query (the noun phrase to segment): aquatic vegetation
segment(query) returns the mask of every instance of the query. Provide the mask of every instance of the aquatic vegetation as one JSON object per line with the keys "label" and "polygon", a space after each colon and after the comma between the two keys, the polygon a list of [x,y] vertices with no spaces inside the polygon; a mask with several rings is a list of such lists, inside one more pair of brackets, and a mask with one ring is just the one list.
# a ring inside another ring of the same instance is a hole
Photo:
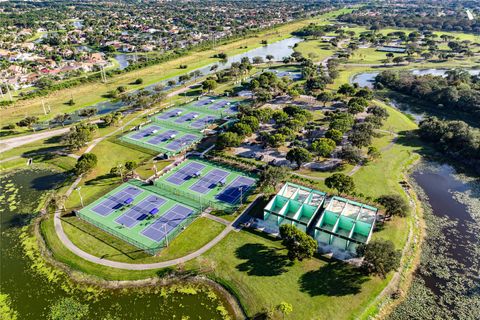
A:
{"label": "aquatic vegetation", "polygon": [[[390,316],[390,320],[398,320],[412,318],[427,319],[431,318],[446,319],[478,319],[480,307],[480,290],[478,286],[478,270],[480,270],[480,224],[478,220],[460,219],[450,216],[445,216],[433,212],[426,194],[419,186],[414,184],[414,188],[421,199],[424,207],[424,216],[427,228],[427,234],[422,251],[420,267],[405,300],[398,306]],[[468,183],[466,189],[463,185],[460,191],[451,191],[453,198],[459,202],[465,204],[468,212],[474,217],[474,213],[479,211],[471,208],[478,208],[478,199],[471,196],[477,192],[471,189]]]}
{"label": "aquatic vegetation", "polygon": [[6,294],[0,293],[0,319],[5,320],[17,320],[18,318],[18,313],[14,310],[12,309],[10,299],[8,295]]}

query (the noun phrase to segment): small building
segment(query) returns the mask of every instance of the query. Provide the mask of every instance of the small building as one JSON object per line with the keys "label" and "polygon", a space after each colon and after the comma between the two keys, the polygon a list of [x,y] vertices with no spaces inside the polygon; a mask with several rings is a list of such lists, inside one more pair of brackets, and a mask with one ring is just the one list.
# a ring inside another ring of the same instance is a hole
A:
{"label": "small building", "polygon": [[370,240],[376,219],[378,209],[373,207],[337,196],[333,196],[330,200],[314,228],[314,237],[317,241],[320,247],[327,247],[331,245],[332,249],[348,251],[354,254],[358,245],[366,243]]}
{"label": "small building", "polygon": [[291,183],[287,182],[265,207],[263,219],[268,228],[278,231],[279,226],[286,223],[293,225],[306,232],[312,224],[316,215],[320,212],[326,197],[326,193]]}

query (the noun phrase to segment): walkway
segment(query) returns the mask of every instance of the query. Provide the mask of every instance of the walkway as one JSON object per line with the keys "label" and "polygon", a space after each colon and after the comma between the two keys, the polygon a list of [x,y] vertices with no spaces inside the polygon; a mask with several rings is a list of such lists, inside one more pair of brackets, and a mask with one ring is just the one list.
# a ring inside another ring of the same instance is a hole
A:
{"label": "walkway", "polygon": [[16,137],[0,140],[0,153],[7,151],[20,146],[40,140],[64,134],[70,130],[68,127],[47,131],[40,132],[23,136]]}

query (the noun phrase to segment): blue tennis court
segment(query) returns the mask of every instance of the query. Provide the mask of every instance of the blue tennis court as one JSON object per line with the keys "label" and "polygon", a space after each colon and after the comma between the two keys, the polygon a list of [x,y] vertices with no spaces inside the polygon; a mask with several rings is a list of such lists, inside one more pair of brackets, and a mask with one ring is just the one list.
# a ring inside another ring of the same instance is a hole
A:
{"label": "blue tennis court", "polygon": [[227,105],[231,103],[225,100],[221,100],[221,101],[215,103],[209,107],[209,109],[216,110],[221,109]]}
{"label": "blue tennis court", "polygon": [[230,114],[238,112],[238,107],[235,105],[230,106],[227,110],[226,108],[225,112]]}
{"label": "blue tennis court", "polygon": [[204,100],[200,100],[194,105],[197,106],[202,106],[207,105],[213,102],[212,100],[208,99],[202,99]]}
{"label": "blue tennis court", "polygon": [[174,151],[178,151],[185,147],[185,146],[189,145],[198,139],[196,135],[187,134],[173,141],[165,146],[166,149]]}
{"label": "blue tennis court", "polygon": [[131,186],[129,186],[116,194],[108,197],[103,201],[91,210],[102,216],[107,216],[124,205],[131,202],[130,199],[132,200],[138,195],[143,192],[139,189]]}
{"label": "blue tennis court", "polygon": [[217,119],[217,117],[209,115],[205,117],[197,120],[191,123],[190,126],[194,128],[201,128],[205,127],[209,124],[213,122]]}
{"label": "blue tennis court", "polygon": [[156,117],[159,119],[168,119],[172,117],[178,116],[184,111],[181,109],[176,108],[176,109],[169,110],[162,113],[162,114]]}
{"label": "blue tennis court", "polygon": [[148,227],[144,229],[141,233],[145,236],[154,241],[159,242],[163,239],[182,222],[195,212],[193,209],[186,207],[182,205],[177,204],[173,207]]}
{"label": "blue tennis court", "polygon": [[185,166],[165,180],[176,185],[180,185],[182,184],[186,181],[190,179],[196,174],[200,172],[201,170],[205,168],[205,165],[196,162],[192,162]]}
{"label": "blue tennis court", "polygon": [[134,206],[122,215],[118,217],[115,221],[122,226],[130,228],[134,226],[149,216],[158,213],[158,208],[162,206],[166,201],[166,200],[160,197],[154,195],[150,195],[150,196]]}
{"label": "blue tennis court", "polygon": [[150,135],[156,131],[160,130],[161,128],[157,126],[151,126],[147,128],[142,130],[130,136],[130,138],[135,139],[141,139],[145,137]]}
{"label": "blue tennis court", "polygon": [[200,114],[195,112],[191,112],[181,116],[181,117],[175,120],[176,123],[183,123],[187,121],[190,121],[198,117],[199,115]]}
{"label": "blue tennis court", "polygon": [[172,130],[168,130],[158,135],[147,141],[148,143],[156,145],[160,143],[174,138],[177,133],[178,135],[178,131]]}
{"label": "blue tennis court", "polygon": [[249,189],[255,184],[255,180],[250,178],[240,176],[238,177],[217,195],[215,199],[232,204],[236,203],[242,195],[246,194]]}
{"label": "blue tennis court", "polygon": [[220,182],[230,174],[226,171],[218,169],[215,169],[210,171],[203,177],[201,177],[199,181],[198,181],[189,188],[191,190],[204,194],[208,193],[211,189],[215,188]]}

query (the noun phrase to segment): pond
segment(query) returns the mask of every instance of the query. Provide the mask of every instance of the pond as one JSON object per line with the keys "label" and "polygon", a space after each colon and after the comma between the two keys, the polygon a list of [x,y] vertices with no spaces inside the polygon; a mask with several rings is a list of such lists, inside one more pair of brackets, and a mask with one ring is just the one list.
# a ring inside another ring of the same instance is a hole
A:
{"label": "pond", "polygon": [[395,320],[416,318],[421,319],[435,318],[442,319],[477,319],[480,312],[480,293],[478,289],[478,275],[480,271],[480,212],[479,208],[480,200],[480,191],[477,178],[458,175],[450,165],[431,162],[424,162],[411,174],[420,195],[420,200],[426,204],[426,209],[424,215],[426,223],[426,237],[423,245],[420,265],[406,298],[392,314],[390,318]]}
{"label": "pond", "polygon": [[123,291],[104,290],[100,295],[80,290],[66,290],[66,282],[62,277],[56,282],[49,281],[32,267],[32,261],[27,257],[21,243],[21,238],[27,235],[24,227],[30,225],[39,202],[48,190],[53,188],[65,179],[63,174],[44,169],[27,169],[0,176],[0,220],[1,226],[0,255],[1,259],[0,268],[0,283],[1,293],[8,295],[11,304],[11,308],[18,312],[18,319],[27,320],[47,319],[51,306],[56,302],[65,297],[73,297],[80,302],[89,306],[89,316],[85,319],[180,319],[184,317],[210,319],[222,319],[221,313],[217,308],[228,310],[222,299],[211,297],[212,289],[191,292],[167,291],[163,294],[149,290],[132,289]]}
{"label": "pond", "polygon": [[[366,87],[373,88],[375,77],[381,72],[366,72],[364,73],[360,73],[355,75],[350,79],[350,83],[357,83],[361,87]],[[449,69],[412,69],[407,71],[409,71],[416,75],[427,75],[444,76]],[[468,72],[472,75],[480,75],[480,69],[469,69]]]}
{"label": "pond", "polygon": [[[272,55],[275,60],[280,60],[285,57],[289,56],[294,52],[293,48],[296,43],[303,41],[302,38],[292,37],[280,41],[265,45],[261,47],[250,50],[244,53],[228,57],[226,63],[214,63],[198,69],[203,75],[207,75],[216,72],[210,68],[215,64],[218,65],[217,70],[227,69],[235,62],[240,62],[242,58],[246,57],[251,58],[259,56],[265,59],[267,55]],[[127,106],[127,104],[121,101],[115,101],[107,100],[85,108],[93,108],[97,109],[97,114],[100,115],[115,111]],[[179,76],[177,76],[150,85],[144,88],[147,91],[154,92],[154,88],[160,84],[164,86],[163,92],[182,85],[178,83]],[[131,55],[124,54],[115,55],[115,59],[119,62],[121,70],[129,66],[129,61],[133,59]],[[35,129],[37,131],[50,128],[59,127],[61,124],[46,122],[36,124]],[[77,116],[82,109],[80,109],[73,114],[71,119],[64,123],[66,125],[74,123],[83,120],[84,118]],[[166,85],[169,81],[173,81],[177,84],[171,86]],[[136,91],[131,94],[134,94],[138,91]]]}

